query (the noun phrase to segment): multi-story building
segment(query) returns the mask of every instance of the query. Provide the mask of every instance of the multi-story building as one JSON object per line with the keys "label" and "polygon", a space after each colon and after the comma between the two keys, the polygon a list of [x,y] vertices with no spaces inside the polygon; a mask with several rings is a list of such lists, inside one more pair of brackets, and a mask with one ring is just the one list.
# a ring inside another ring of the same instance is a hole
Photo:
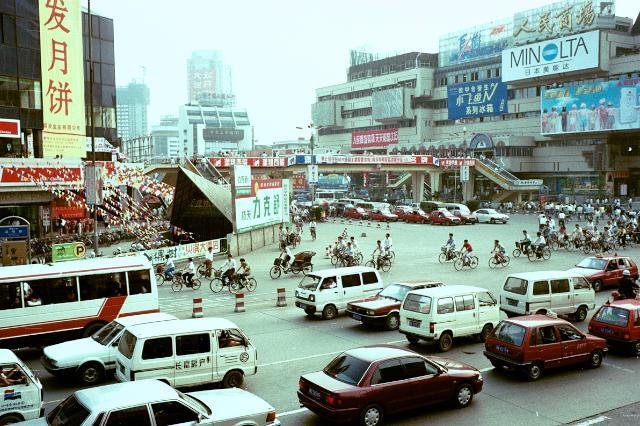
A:
{"label": "multi-story building", "polygon": [[[440,38],[438,54],[411,53],[378,60],[365,59],[362,63],[352,63],[345,83],[317,89],[312,115],[319,137],[317,146],[356,152],[422,153],[446,157],[474,156],[501,170],[506,177],[541,178],[550,192],[569,195],[605,193],[634,196],[640,194],[640,85],[640,20],[615,16],[615,2],[572,0],[518,13],[512,17],[445,35]],[[475,174],[476,195],[481,197],[495,192],[496,179]]]}
{"label": "multi-story building", "polygon": [[[37,0],[2,0],[0,4],[0,120],[18,120],[20,124],[20,137],[9,139],[0,145],[0,156],[9,157],[43,157],[43,96],[46,95],[48,85],[42,82],[39,9]],[[89,57],[88,46],[89,38],[92,43],[92,49],[94,76],[93,95],[94,129],[99,146],[109,146],[104,141],[113,144],[117,142],[116,121],[116,102],[113,19],[92,14],[92,34],[89,36],[89,18],[86,12],[82,12],[82,21],[85,72],[84,77],[85,85],[86,135],[90,135]],[[111,151],[109,147],[108,152],[98,154],[111,160]],[[87,139],[87,151],[91,144]]]}
{"label": "multi-story building", "polygon": [[232,76],[230,67],[223,62],[223,57],[222,52],[214,50],[207,50],[205,51],[194,51],[187,62],[188,104],[194,104],[209,105],[223,107],[232,106],[236,103],[233,93]]}
{"label": "multi-story building", "polygon": [[184,155],[184,148],[180,136],[178,116],[162,116],[159,124],[152,126],[151,134],[154,151],[154,156],[165,158],[178,158]]}
{"label": "multi-story building", "polygon": [[150,101],[149,90],[146,84],[133,81],[126,86],[117,87],[116,91],[117,95],[117,128],[118,136],[124,141],[149,135],[148,118],[148,106]]}

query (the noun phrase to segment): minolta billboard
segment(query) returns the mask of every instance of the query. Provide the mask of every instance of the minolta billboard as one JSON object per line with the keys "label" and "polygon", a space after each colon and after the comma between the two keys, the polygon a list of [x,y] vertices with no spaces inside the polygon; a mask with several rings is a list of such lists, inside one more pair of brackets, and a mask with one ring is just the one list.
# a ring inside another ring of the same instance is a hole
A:
{"label": "minolta billboard", "polygon": [[556,74],[599,68],[600,38],[599,31],[591,31],[536,43],[503,50],[502,55],[502,82],[544,77]]}

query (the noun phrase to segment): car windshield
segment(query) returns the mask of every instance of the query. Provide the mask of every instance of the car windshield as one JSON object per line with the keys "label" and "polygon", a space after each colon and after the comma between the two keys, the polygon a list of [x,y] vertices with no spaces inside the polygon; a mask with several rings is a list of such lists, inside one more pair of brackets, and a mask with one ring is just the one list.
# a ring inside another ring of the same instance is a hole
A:
{"label": "car windshield", "polygon": [[212,414],[211,410],[208,406],[198,399],[188,394],[183,393],[177,390],[180,398],[188,402],[192,406],[202,413],[206,413],[208,415]]}
{"label": "car windshield", "polygon": [[80,426],[89,415],[89,411],[76,399],[75,395],[71,395],[48,414],[46,418],[48,426]]}
{"label": "car windshield", "polygon": [[527,290],[527,281],[523,279],[513,277],[509,277],[505,283],[503,287],[504,291],[521,295],[525,295]]}
{"label": "car windshield", "polygon": [[127,358],[131,359],[137,340],[137,339],[133,334],[126,330],[119,342],[118,349],[121,354]]}
{"label": "car windshield", "polygon": [[526,330],[524,327],[507,321],[502,321],[495,330],[493,334],[494,337],[499,340],[506,343],[518,346],[522,346]]}
{"label": "car windshield", "polygon": [[442,210],[443,215],[448,217],[452,217],[454,216],[450,211],[446,210]]}
{"label": "car windshield", "polygon": [[342,382],[352,385],[357,385],[368,368],[369,367],[369,363],[344,353],[337,357],[324,369],[324,373]]}
{"label": "car windshield", "polygon": [[397,284],[391,284],[380,292],[379,296],[385,297],[393,299],[397,301],[402,301],[409,290],[408,286]]}
{"label": "car windshield", "polygon": [[112,321],[104,326],[92,335],[91,338],[95,341],[104,346],[109,345],[113,340],[116,337],[121,333],[124,328],[124,326],[116,321]]}
{"label": "car windshield", "polygon": [[611,306],[603,306],[597,313],[594,318],[596,321],[605,323],[617,326],[626,327],[628,323],[629,317],[629,311],[625,309],[620,308]]}
{"label": "car windshield", "polygon": [[408,311],[416,312],[420,313],[429,314],[431,306],[432,300],[429,296],[422,295],[418,294],[409,294],[404,301],[403,308]]}
{"label": "car windshield", "polygon": [[363,213],[366,211],[363,208],[359,207],[355,209],[358,213]]}
{"label": "car windshield", "polygon": [[319,282],[321,281],[320,277],[313,275],[306,275],[301,281],[298,287],[302,289],[309,290],[315,290],[318,286]]}
{"label": "car windshield", "polygon": [[608,261],[606,259],[592,258],[585,258],[579,263],[575,266],[582,268],[595,269],[600,270],[604,270]]}

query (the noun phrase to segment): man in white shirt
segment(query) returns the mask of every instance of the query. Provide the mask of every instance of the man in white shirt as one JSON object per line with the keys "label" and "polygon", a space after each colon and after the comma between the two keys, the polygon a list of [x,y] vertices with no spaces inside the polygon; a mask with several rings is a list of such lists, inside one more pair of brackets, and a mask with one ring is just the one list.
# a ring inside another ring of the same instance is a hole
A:
{"label": "man in white shirt", "polygon": [[192,286],[193,284],[192,278],[195,276],[196,270],[195,266],[193,262],[193,258],[189,258],[187,266],[183,270],[182,276],[184,280],[187,284],[187,286]]}
{"label": "man in white shirt", "polygon": [[167,254],[164,269],[164,273],[165,277],[173,278],[173,272],[175,271],[175,267],[173,259],[168,255]]}
{"label": "man in white shirt", "polygon": [[359,252],[359,246],[355,239],[355,237],[351,236],[350,239],[351,246],[353,250],[355,257]]}
{"label": "man in white shirt", "polygon": [[223,284],[229,283],[233,276],[237,267],[236,261],[231,254],[227,254],[227,260],[222,264],[221,268],[223,272],[222,274]]}
{"label": "man in white shirt", "polygon": [[207,277],[211,277],[211,271],[214,258],[213,249],[210,245],[207,252],[205,255],[205,276]]}
{"label": "man in white shirt", "polygon": [[539,233],[538,231],[536,240],[532,244],[537,253],[541,253],[541,249],[546,245],[546,241],[544,237],[540,231]]}
{"label": "man in white shirt", "polygon": [[286,272],[288,264],[293,258],[293,256],[290,250],[289,246],[285,246],[282,250],[280,256],[282,260],[282,267],[286,274]]}
{"label": "man in white shirt", "polygon": [[[387,254],[385,249],[380,240],[377,240],[377,244],[372,254],[373,256],[376,260],[376,268],[379,270],[382,264],[382,259],[386,257]],[[378,255],[376,258],[376,254]]]}
{"label": "man in white shirt", "polygon": [[383,242],[383,246],[387,254],[390,252],[393,246],[393,243],[392,238],[391,238],[389,233],[387,233]]}

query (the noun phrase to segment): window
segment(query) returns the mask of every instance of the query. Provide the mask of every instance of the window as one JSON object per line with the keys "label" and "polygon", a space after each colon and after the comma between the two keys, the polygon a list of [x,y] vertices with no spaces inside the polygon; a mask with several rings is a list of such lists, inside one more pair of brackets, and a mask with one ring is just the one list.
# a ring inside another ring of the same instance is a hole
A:
{"label": "window", "polygon": [[105,426],[125,426],[134,424],[142,426],[151,425],[148,410],[146,405],[142,405],[112,412],[110,413]]}
{"label": "window", "polygon": [[6,283],[0,284],[0,310],[13,309],[22,307],[22,299],[20,296],[20,283],[16,282],[14,283]]}
{"label": "window", "polygon": [[440,314],[445,314],[454,312],[454,305],[453,298],[449,297],[445,298],[442,298],[438,300],[437,305],[437,313]]}
{"label": "window", "polygon": [[549,293],[549,286],[548,281],[544,280],[546,281],[538,281],[534,282],[533,289],[533,295],[548,295]]}
{"label": "window", "polygon": [[123,272],[109,274],[91,275],[83,276],[79,277],[80,283],[80,292],[81,300],[91,300],[116,296],[126,295],[125,276]]}
{"label": "window", "polygon": [[373,375],[371,381],[371,385],[377,384],[381,384],[394,382],[405,379],[405,376],[403,368],[399,360],[393,359],[381,362],[376,371]]}
{"label": "window", "polygon": [[134,350],[136,345],[137,339],[133,334],[128,331],[125,331],[119,342],[118,347],[118,351],[124,356],[129,359],[131,359]]}
{"label": "window", "polygon": [[160,403],[152,404],[152,409],[155,420],[156,426],[168,426],[178,424],[185,424],[199,421],[198,413],[187,407],[181,403],[176,401],[169,401]]}
{"label": "window", "polygon": [[522,345],[526,332],[525,328],[519,325],[505,321],[502,321],[496,328],[493,334],[500,341],[518,346]]}
{"label": "window", "polygon": [[572,279],[573,285],[575,290],[584,289],[590,289],[590,285],[588,281],[584,278],[582,277],[573,277]]}
{"label": "window", "polygon": [[410,357],[402,360],[402,364],[404,365],[405,369],[406,378],[410,378],[421,377],[436,374],[438,370],[433,366],[426,363],[423,359],[416,357]]}
{"label": "window", "polygon": [[610,306],[604,306],[601,307],[599,311],[594,315],[594,319],[599,322],[603,322],[604,323],[622,327],[626,327],[628,323],[629,317],[629,311],[628,310]]}
{"label": "window", "polygon": [[492,75],[492,71],[491,69],[487,69],[486,73],[487,77],[487,79],[490,79]]}
{"label": "window", "polygon": [[210,353],[210,338],[208,333],[201,333],[203,334],[188,335],[176,336],[176,355],[189,355],[201,353]]}
{"label": "window", "polygon": [[323,371],[326,374],[335,379],[351,385],[355,385],[359,383],[362,377],[369,367],[370,363],[354,357],[344,354],[342,354],[333,359]]}
{"label": "window", "polygon": [[68,277],[66,278],[59,278],[39,280],[21,283],[23,290],[24,301],[23,302],[25,307],[30,307],[53,304],[72,302],[77,301],[77,287],[75,278]]}
{"label": "window", "polygon": [[482,293],[478,293],[478,298],[479,306],[492,306],[496,305],[497,302],[495,298],[488,292],[480,292]]}
{"label": "window", "polygon": [[505,291],[521,295],[525,295],[527,290],[527,281],[523,279],[513,277],[509,277],[505,283],[503,288]]}
{"label": "window", "polygon": [[567,325],[559,325],[558,330],[562,341],[566,341],[581,340],[583,337],[581,333],[577,330],[571,326]]}
{"label": "window", "polygon": [[41,109],[41,86],[39,81],[26,80],[22,79],[20,81],[20,107],[30,109]]}
{"label": "window", "polygon": [[81,425],[86,420],[90,413],[86,409],[76,398],[75,395],[71,395],[46,416],[47,424],[52,425]]}
{"label": "window", "polygon": [[0,14],[0,44],[15,45],[15,39],[16,35],[15,30],[15,18],[8,15]]}
{"label": "window", "polygon": [[408,294],[405,299],[403,306],[403,309],[414,312],[429,314],[431,306],[431,298],[427,296],[416,294]]}
{"label": "window", "polygon": [[366,272],[362,274],[362,281],[364,285],[378,283],[378,278],[376,273],[374,272]]}
{"label": "window", "polygon": [[542,327],[538,328],[537,333],[537,344],[540,345],[556,343],[557,339],[555,332],[555,326],[548,326],[546,327]]}
{"label": "window", "polygon": [[634,326],[638,327],[639,325],[640,327],[640,309],[638,309],[634,311],[634,319],[635,317]]}
{"label": "window", "polygon": [[232,329],[230,330],[223,330],[219,332],[218,337],[218,344],[219,348],[233,347],[237,346],[241,346],[245,344],[245,340],[243,334],[238,330]]}
{"label": "window", "polygon": [[163,337],[159,338],[147,339],[144,343],[142,354],[142,360],[151,359],[155,359],[164,358],[172,356],[173,352],[172,345],[172,337]]}
{"label": "window", "polygon": [[456,311],[461,312],[459,311],[472,310],[476,307],[475,306],[474,299],[472,295],[466,295],[464,296],[456,296],[455,299]]}
{"label": "window", "polygon": [[361,285],[361,281],[360,276],[359,274],[353,274],[351,275],[346,275],[342,276],[342,287],[344,288],[348,288],[357,286]]}
{"label": "window", "polygon": [[149,293],[151,288],[150,274],[149,270],[141,270],[137,271],[131,271],[127,272],[129,284],[129,294],[131,295]]}
{"label": "window", "polygon": [[0,106],[19,107],[19,98],[17,80],[15,77],[0,76]]}
{"label": "window", "polygon": [[563,279],[561,280],[552,280],[550,281],[552,294],[563,293],[568,293],[569,291],[569,283],[568,279]]}

